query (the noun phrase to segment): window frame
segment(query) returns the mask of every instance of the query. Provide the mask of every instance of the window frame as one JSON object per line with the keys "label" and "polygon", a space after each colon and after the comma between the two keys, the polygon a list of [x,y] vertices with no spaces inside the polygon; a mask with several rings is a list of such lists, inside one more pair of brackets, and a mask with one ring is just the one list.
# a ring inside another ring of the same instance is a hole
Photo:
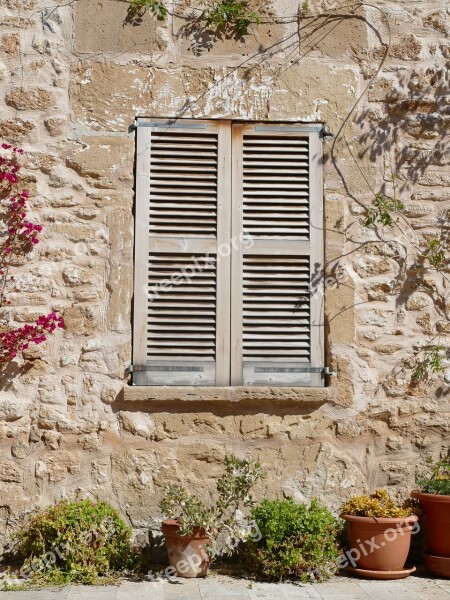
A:
{"label": "window frame", "polygon": [[[298,387],[304,389],[324,387],[324,376],[319,370],[324,367],[325,356],[324,343],[324,305],[323,286],[324,246],[322,145],[319,135],[321,125],[290,122],[260,122],[211,119],[174,119],[138,118],[136,122],[137,128],[135,227],[135,275],[134,279],[132,369],[137,373],[146,369],[140,369],[142,357],[147,355],[145,349],[147,329],[141,325],[147,322],[147,297],[142,292],[148,267],[148,257],[151,250],[160,247],[157,240],[149,241],[149,204],[138,200],[143,197],[150,197],[150,147],[152,126],[148,123],[169,124],[176,128],[175,123],[195,123],[213,126],[218,132],[220,147],[224,150],[219,153],[217,179],[221,178],[217,199],[218,223],[223,223],[217,231],[216,247],[230,242],[230,236],[238,238],[242,228],[242,202],[236,200],[240,197],[237,165],[243,152],[236,152],[238,146],[235,137],[247,128],[264,127],[305,133],[309,138],[309,176],[311,205],[310,218],[311,232],[315,232],[309,245],[310,273],[314,273],[318,264],[322,267],[322,276],[316,290],[316,300],[311,296],[310,308],[311,362],[310,384]],[[243,254],[241,245],[231,253],[231,260],[224,261],[218,271],[217,280],[218,289],[226,289],[231,284],[231,294],[217,293],[217,323],[221,321],[219,314],[231,314],[225,326],[218,326],[216,333],[216,388],[242,386],[242,321],[232,317],[242,312],[242,274]],[[146,383],[145,377],[133,375],[133,385],[138,387],[159,385]],[[190,240],[187,251],[194,253],[201,248],[196,240]],[[172,388],[186,386],[186,384],[164,384]],[[210,384],[192,386],[201,388]],[[233,339],[234,347],[230,346]],[[233,200],[227,202],[227,197]]]}

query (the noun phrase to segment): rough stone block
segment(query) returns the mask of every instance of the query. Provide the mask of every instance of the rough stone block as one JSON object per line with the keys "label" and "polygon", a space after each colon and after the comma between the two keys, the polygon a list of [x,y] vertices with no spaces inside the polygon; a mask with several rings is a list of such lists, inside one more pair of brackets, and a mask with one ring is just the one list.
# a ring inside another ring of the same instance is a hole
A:
{"label": "rough stone block", "polygon": [[120,411],[119,416],[119,421],[123,430],[130,434],[148,439],[151,438],[154,433],[156,428],[155,423],[152,417],[144,413],[137,413],[125,411]]}
{"label": "rough stone block", "polygon": [[20,41],[19,34],[15,33],[7,34],[3,35],[0,41],[0,47],[3,52],[8,55],[13,56],[18,56],[20,49]]}
{"label": "rough stone block", "polygon": [[110,188],[128,185],[131,181],[133,165],[134,141],[131,137],[122,136],[118,137],[88,136],[82,138],[82,149],[73,153],[66,161],[67,166],[76,171],[80,176],[88,178],[94,186],[106,187]]}
{"label": "rough stone block", "polygon": [[411,35],[404,36],[398,43],[394,43],[391,47],[389,53],[390,57],[394,58],[398,58],[407,61],[415,61],[419,60],[422,49],[422,44],[418,38],[413,34],[409,34]]}
{"label": "rough stone block", "polygon": [[31,400],[14,396],[5,392],[0,392],[0,421],[13,422],[22,419],[28,412],[31,406]]}
{"label": "rough stone block", "polygon": [[12,461],[4,461],[0,463],[0,481],[8,483],[21,483],[22,479],[21,471],[17,465]]}
{"label": "rough stone block", "polygon": [[67,131],[69,123],[67,117],[63,116],[58,117],[50,117],[45,119],[44,123],[47,130],[51,136],[56,136],[61,135]]}
{"label": "rough stone block", "polygon": [[0,26],[5,27],[9,29],[26,29],[32,27],[35,23],[34,19],[30,18],[20,15],[2,15],[0,18]]}
{"label": "rough stone block", "polygon": [[162,50],[166,47],[164,32],[167,26],[167,22],[157,20],[148,11],[142,10],[142,16],[133,23],[129,16],[129,3],[122,0],[101,0],[97,3],[90,0],[78,0],[75,4],[75,45],[78,53],[95,53],[99,52],[112,53],[129,53],[150,54]]}
{"label": "rough stone block", "polygon": [[35,125],[32,121],[17,119],[5,119],[0,121],[0,137],[2,140],[14,143],[19,143],[26,139],[28,139],[30,135],[35,129]]}
{"label": "rough stone block", "polygon": [[44,110],[53,106],[54,102],[52,94],[45,89],[39,88],[15,88],[6,96],[5,101],[7,105],[19,110]]}
{"label": "rough stone block", "polygon": [[[250,25],[248,35],[241,37],[236,36],[231,28],[225,33],[203,24],[199,19],[202,9],[194,9],[189,0],[180,6],[174,18],[173,33],[177,39],[179,52],[186,58],[204,58],[209,64],[220,57],[227,56],[227,64],[240,63],[244,57],[248,60],[262,61],[265,54],[272,56],[283,58],[288,47],[292,45],[292,38],[295,34],[296,24],[282,19],[278,19],[272,7],[268,4],[258,11],[261,16],[261,24]],[[257,9],[255,3],[250,2],[248,7]]]}

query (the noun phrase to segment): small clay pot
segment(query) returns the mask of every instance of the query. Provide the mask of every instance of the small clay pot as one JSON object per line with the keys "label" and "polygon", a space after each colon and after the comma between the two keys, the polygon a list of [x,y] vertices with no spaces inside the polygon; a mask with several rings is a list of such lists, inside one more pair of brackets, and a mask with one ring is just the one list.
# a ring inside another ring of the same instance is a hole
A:
{"label": "small clay pot", "polygon": [[386,518],[364,517],[344,514],[340,516],[346,521],[349,544],[354,551],[349,554],[355,561],[357,568],[366,570],[399,572],[403,571],[409,551],[411,540],[411,532],[418,517],[414,515],[409,517],[395,518]]}
{"label": "small clay pot", "polygon": [[422,510],[425,529],[425,535],[427,546],[427,552],[425,556],[425,560],[427,568],[430,572],[441,576],[450,577],[450,495],[444,495],[423,493],[419,490],[412,490],[411,497],[419,501]]}
{"label": "small clay pot", "polygon": [[165,544],[169,558],[170,566],[174,568],[178,576],[187,578],[204,577],[207,575],[210,562],[210,558],[207,553],[206,548],[210,544],[211,540],[202,528],[194,528],[192,534],[188,536],[184,535],[179,535],[179,523],[173,519],[163,520],[161,529],[165,540]]}

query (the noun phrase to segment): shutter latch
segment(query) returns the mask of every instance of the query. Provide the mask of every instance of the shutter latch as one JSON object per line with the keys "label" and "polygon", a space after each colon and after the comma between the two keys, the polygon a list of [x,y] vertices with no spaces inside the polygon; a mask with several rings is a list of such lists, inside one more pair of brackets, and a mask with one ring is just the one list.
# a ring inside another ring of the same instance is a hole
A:
{"label": "shutter latch", "polygon": [[323,367],[322,372],[325,375],[331,376],[335,376],[336,375],[336,371],[331,370],[330,367]]}
{"label": "shutter latch", "polygon": [[336,372],[330,369],[330,367],[326,366],[325,367],[321,367],[313,368],[315,367],[305,369],[305,372],[312,373],[318,373],[329,376],[335,376]]}

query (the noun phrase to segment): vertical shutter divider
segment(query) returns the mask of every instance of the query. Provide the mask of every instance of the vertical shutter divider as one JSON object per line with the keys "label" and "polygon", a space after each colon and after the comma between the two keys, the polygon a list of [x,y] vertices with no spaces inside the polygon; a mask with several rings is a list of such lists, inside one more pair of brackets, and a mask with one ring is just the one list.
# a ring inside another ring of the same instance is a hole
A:
{"label": "vertical shutter divider", "polygon": [[243,369],[243,355],[242,351],[243,345],[243,248],[242,244],[243,232],[243,213],[242,209],[243,195],[242,179],[243,171],[243,125],[235,124],[232,127],[232,216],[231,237],[237,243],[232,247],[231,262],[231,380],[231,385],[238,386],[242,385]]}
{"label": "vertical shutter divider", "polygon": [[[147,292],[148,280],[147,276],[148,270],[149,236],[150,172],[151,140],[151,129],[142,127],[138,132],[137,139],[136,174],[135,233],[134,282],[133,325],[133,365],[145,365],[147,356],[147,319],[148,303]],[[145,383],[145,373],[134,373],[132,382],[138,385]]]}
{"label": "vertical shutter divider", "polygon": [[230,122],[220,122],[218,134],[217,210],[217,245],[216,306],[216,386],[228,386],[230,382],[230,277],[230,265],[231,259],[230,255],[232,244],[230,244],[231,232],[231,128]]}
{"label": "vertical shutter divider", "polygon": [[[311,246],[310,263],[310,274],[316,274],[314,286],[310,291],[311,344],[311,367],[323,367],[325,363],[324,338],[324,281],[325,277],[324,268],[324,225],[323,202],[323,170],[322,166],[323,156],[323,146],[317,133],[310,133],[310,143],[309,169],[310,177],[310,242]],[[311,386],[318,387],[324,385],[324,377],[319,373],[311,373]]]}

